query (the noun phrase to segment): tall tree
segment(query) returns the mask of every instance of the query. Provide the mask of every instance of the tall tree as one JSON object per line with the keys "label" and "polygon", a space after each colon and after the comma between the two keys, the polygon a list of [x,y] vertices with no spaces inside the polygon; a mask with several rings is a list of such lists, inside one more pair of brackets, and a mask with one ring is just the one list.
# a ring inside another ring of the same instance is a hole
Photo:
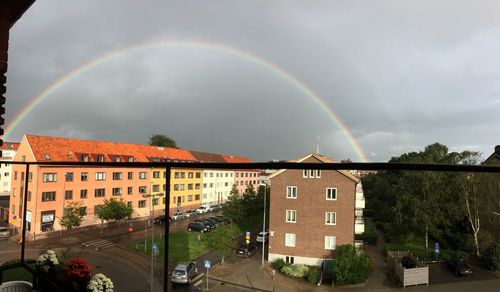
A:
{"label": "tall tree", "polygon": [[118,200],[114,198],[108,199],[104,199],[104,204],[97,208],[97,215],[101,222],[101,237],[102,235],[102,228],[105,221],[115,220],[119,221],[126,218],[131,216],[133,209],[132,207],[128,207],[125,201],[121,198]]}
{"label": "tall tree", "polygon": [[179,148],[177,145],[175,140],[165,135],[159,134],[154,134],[149,138],[149,142],[148,144],[152,146],[165,147],[175,148]]}
{"label": "tall tree", "polygon": [[232,236],[228,228],[218,228],[213,231],[208,235],[207,240],[209,246],[217,251],[222,257],[221,261],[221,265],[225,265],[224,264],[225,257],[229,256],[233,253],[234,249],[234,244]]}
{"label": "tall tree", "polygon": [[232,221],[239,223],[243,221],[245,217],[245,211],[243,203],[241,198],[239,195],[236,185],[233,184],[233,186],[229,196],[222,208],[223,214]]}
{"label": "tall tree", "polygon": [[63,215],[60,219],[60,224],[66,228],[66,230],[70,231],[74,228],[72,227],[76,227],[80,226],[83,219],[84,215],[82,211],[83,203],[82,201],[76,201],[68,204],[64,209],[64,213]]}

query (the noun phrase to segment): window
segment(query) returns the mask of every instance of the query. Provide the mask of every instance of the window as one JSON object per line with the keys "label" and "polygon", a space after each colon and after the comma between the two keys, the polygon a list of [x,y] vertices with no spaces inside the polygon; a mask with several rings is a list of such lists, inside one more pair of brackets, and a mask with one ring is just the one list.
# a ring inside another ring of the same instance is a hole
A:
{"label": "window", "polygon": [[88,162],[88,157],[89,159],[88,155],[85,155],[85,154],[81,156],[81,161],[84,162]]}
{"label": "window", "polygon": [[309,170],[309,178],[314,178],[314,170],[310,169],[312,170]]}
{"label": "window", "polygon": [[227,187],[228,186],[228,182],[225,182],[225,186]]}
{"label": "window", "polygon": [[133,193],[133,187],[128,187],[127,194],[130,195]]}
{"label": "window", "polygon": [[69,173],[65,173],[65,178],[67,182],[72,182],[74,178],[74,176],[73,172],[67,172]]}
{"label": "window", "polygon": [[17,180],[17,171],[15,171],[14,174],[14,180]]}
{"label": "window", "polygon": [[166,198],[164,196],[163,201],[162,199],[164,206],[166,203]]}
{"label": "window", "polygon": [[103,188],[99,188],[101,189],[95,189],[95,197],[104,197],[105,195],[105,189]]}
{"label": "window", "polygon": [[297,198],[297,187],[295,186],[287,186],[287,198],[297,199],[295,198]]}
{"label": "window", "polygon": [[159,192],[160,190],[160,185],[153,185],[153,192]]}
{"label": "window", "polygon": [[71,190],[66,190],[65,193],[65,200],[72,200],[73,198],[73,191]]}
{"label": "window", "polygon": [[195,177],[197,178],[201,178],[201,173],[196,173]]}
{"label": "window", "polygon": [[291,223],[296,223],[296,210],[286,210],[286,222]]}
{"label": "window", "polygon": [[14,198],[15,196],[16,198],[16,193],[17,189],[15,188],[13,188],[13,194],[12,192]]}
{"label": "window", "polygon": [[207,188],[207,184],[205,183],[203,183],[203,188]]}
{"label": "window", "polygon": [[166,171],[164,171],[163,174],[163,178],[166,178]]}
{"label": "window", "polygon": [[98,181],[104,181],[105,179],[106,173],[104,172],[96,172],[95,176],[95,180]]}
{"label": "window", "polygon": [[200,194],[196,194],[195,197],[196,202],[197,201],[200,200]]}
{"label": "window", "polygon": [[142,194],[147,192],[147,187],[145,186],[139,186],[139,193],[141,193]]}
{"label": "window", "polygon": [[193,190],[193,184],[188,184],[188,190]]}
{"label": "window", "polygon": [[85,207],[80,207],[79,209],[79,213],[82,217],[83,216],[87,215],[87,207],[83,206]]}
{"label": "window", "polygon": [[104,156],[102,155],[98,155],[97,157],[97,161],[100,162],[104,162]]}
{"label": "window", "polygon": [[86,172],[82,172],[81,175],[81,181],[88,181],[88,173]]}
{"label": "window", "polygon": [[122,188],[118,188],[120,187],[116,188],[113,188],[112,191],[112,195],[115,196],[121,196],[122,194]]}
{"label": "window", "polygon": [[56,182],[57,178],[57,174],[55,173],[44,173],[43,176],[43,182]]}
{"label": "window", "polygon": [[128,159],[128,162],[134,162],[134,158],[132,157],[128,157],[127,161]]}
{"label": "window", "polygon": [[82,199],[86,199],[88,196],[88,190],[84,189],[83,188],[80,192],[80,198]]}
{"label": "window", "polygon": [[188,202],[189,202],[193,201],[193,195],[188,195]]}
{"label": "window", "polygon": [[133,178],[133,172],[128,172],[128,180],[132,180]]}
{"label": "window", "polygon": [[113,172],[113,180],[122,180],[122,172]]}
{"label": "window", "polygon": [[55,201],[56,197],[56,192],[42,192],[42,202],[49,201]]}
{"label": "window", "polygon": [[177,178],[175,179],[179,178],[179,172],[174,172],[174,178]]}
{"label": "window", "polygon": [[120,162],[121,161],[120,157],[115,157],[114,160],[114,162]]}
{"label": "window", "polygon": [[12,207],[12,212],[11,210],[13,216],[14,215],[16,214],[15,204],[13,204]]}
{"label": "window", "polygon": [[174,191],[178,191],[179,189],[179,184],[174,184]]}
{"label": "window", "polygon": [[138,203],[138,207],[141,208],[145,208],[146,206],[146,200],[140,200]]}
{"label": "window", "polygon": [[316,178],[321,178],[321,170],[317,169],[319,170],[316,170]]}
{"label": "window", "polygon": [[152,203],[153,201],[153,205],[159,205],[159,198],[153,198]]}
{"label": "window", "polygon": [[286,256],[286,263],[293,264],[294,264],[294,257],[292,256]]}
{"label": "window", "polygon": [[335,250],[336,246],[336,237],[334,236],[325,236],[325,245],[324,245],[326,250]]}
{"label": "window", "polygon": [[296,243],[296,234],[285,233],[285,246],[290,247],[295,247]]}
{"label": "window", "polygon": [[147,179],[147,172],[140,172],[139,175],[139,179]]}
{"label": "window", "polygon": [[28,196],[27,194],[28,198],[27,196],[27,201],[31,201],[31,191],[28,191]]}
{"label": "window", "polygon": [[328,225],[336,225],[336,213],[334,212],[325,212],[325,224]]}
{"label": "window", "polygon": [[200,189],[200,183],[196,183],[195,185],[195,189]]}
{"label": "window", "polygon": [[180,178],[185,178],[185,173],[184,172],[180,172]]}
{"label": "window", "polygon": [[185,185],[183,184],[179,184],[179,190],[184,190],[185,189]]}
{"label": "window", "polygon": [[130,201],[128,202],[127,203],[127,207],[132,208],[132,203],[134,203]]}
{"label": "window", "polygon": [[33,174],[34,173],[30,172],[29,173],[28,179],[30,183],[31,182],[33,178]]}
{"label": "window", "polygon": [[210,183],[209,186],[211,188],[213,188],[213,183]]}
{"label": "window", "polygon": [[210,177],[212,178],[213,177],[213,173],[210,173]]}
{"label": "window", "polygon": [[194,173],[192,172],[188,172],[188,178],[193,178],[194,177]]}
{"label": "window", "polygon": [[160,178],[160,171],[153,171],[153,178]]}
{"label": "window", "polygon": [[326,188],[326,200],[337,200],[337,189],[335,188]]}
{"label": "window", "polygon": [[50,160],[51,158],[49,154],[44,154],[44,159],[46,160]]}

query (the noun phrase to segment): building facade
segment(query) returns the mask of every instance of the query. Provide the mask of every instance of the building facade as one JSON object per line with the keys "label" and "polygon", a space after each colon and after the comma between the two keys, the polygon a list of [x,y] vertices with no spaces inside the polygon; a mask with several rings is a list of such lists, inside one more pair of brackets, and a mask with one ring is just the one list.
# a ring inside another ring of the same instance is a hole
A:
{"label": "building facade", "polygon": [[224,170],[203,170],[202,181],[203,194],[202,199],[202,205],[221,204],[227,201],[234,183],[234,178],[235,176],[234,171]]}
{"label": "building facade", "polygon": [[[492,175],[493,179],[497,181],[494,183],[497,187],[493,188],[496,193],[492,194],[491,207],[492,210],[490,214],[486,214],[482,219],[482,224],[483,230],[487,230],[493,238],[494,241],[498,244],[500,244],[500,174],[497,173]],[[494,148],[494,152],[482,163],[488,165],[500,165],[500,145],[498,145]]]}
{"label": "building facade", "polygon": [[[269,230],[269,262],[282,257],[286,262],[314,265],[320,265],[323,259],[332,257],[337,246],[344,244],[354,244],[356,187],[358,179],[349,173],[341,170],[327,170],[306,169],[302,170],[280,170],[270,176],[271,184]],[[332,160],[324,156],[316,154],[310,154],[296,162],[322,163],[333,162]]]}
{"label": "building facade", "polygon": [[9,196],[11,189],[11,184],[12,164],[7,163],[13,160],[19,146],[19,143],[8,142],[4,142],[2,146],[0,146],[1,153],[0,160],[0,196]]}

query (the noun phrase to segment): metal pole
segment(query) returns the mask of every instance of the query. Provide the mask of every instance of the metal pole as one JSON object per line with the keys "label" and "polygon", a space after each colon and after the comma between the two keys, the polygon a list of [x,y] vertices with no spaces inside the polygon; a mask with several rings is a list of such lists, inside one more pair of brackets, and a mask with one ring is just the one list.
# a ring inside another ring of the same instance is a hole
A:
{"label": "metal pole", "polygon": [[169,222],[170,196],[170,185],[171,167],[167,165],[166,169],[165,186],[165,197],[166,201],[165,210],[165,221],[166,219],[164,230],[165,236],[164,259],[164,291],[167,292],[168,290],[168,262],[169,240]]}
{"label": "metal pole", "polygon": [[264,184],[264,206],[263,225],[263,236],[264,238],[262,244],[262,260],[261,265],[262,269],[264,267],[265,253],[265,244],[266,238],[265,234],[266,214],[266,204],[267,198],[266,200],[267,189],[267,185]]}
{"label": "metal pole", "polygon": [[[64,214],[64,210],[65,192],[65,186],[67,177],[67,173],[65,171],[64,176],[63,186],[62,199],[62,213],[60,219],[61,220],[63,218]],[[63,233],[63,226],[60,224],[61,231],[60,234],[62,237]]]}
{"label": "metal pole", "polygon": [[29,169],[30,165],[28,162],[26,165],[26,169],[24,187],[24,196],[22,223],[22,234],[21,241],[22,239],[21,250],[21,262],[24,266],[25,252],[25,248],[26,242],[25,238],[26,230],[26,223],[27,205],[28,185]]}

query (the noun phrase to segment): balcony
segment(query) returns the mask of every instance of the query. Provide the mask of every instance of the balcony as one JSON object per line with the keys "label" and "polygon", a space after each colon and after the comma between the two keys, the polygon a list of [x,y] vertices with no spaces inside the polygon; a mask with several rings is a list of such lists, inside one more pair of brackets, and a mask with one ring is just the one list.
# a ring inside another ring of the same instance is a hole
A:
{"label": "balcony", "polygon": [[365,226],[364,219],[360,218],[356,218],[355,221],[355,234],[360,234],[364,233],[365,229]]}

